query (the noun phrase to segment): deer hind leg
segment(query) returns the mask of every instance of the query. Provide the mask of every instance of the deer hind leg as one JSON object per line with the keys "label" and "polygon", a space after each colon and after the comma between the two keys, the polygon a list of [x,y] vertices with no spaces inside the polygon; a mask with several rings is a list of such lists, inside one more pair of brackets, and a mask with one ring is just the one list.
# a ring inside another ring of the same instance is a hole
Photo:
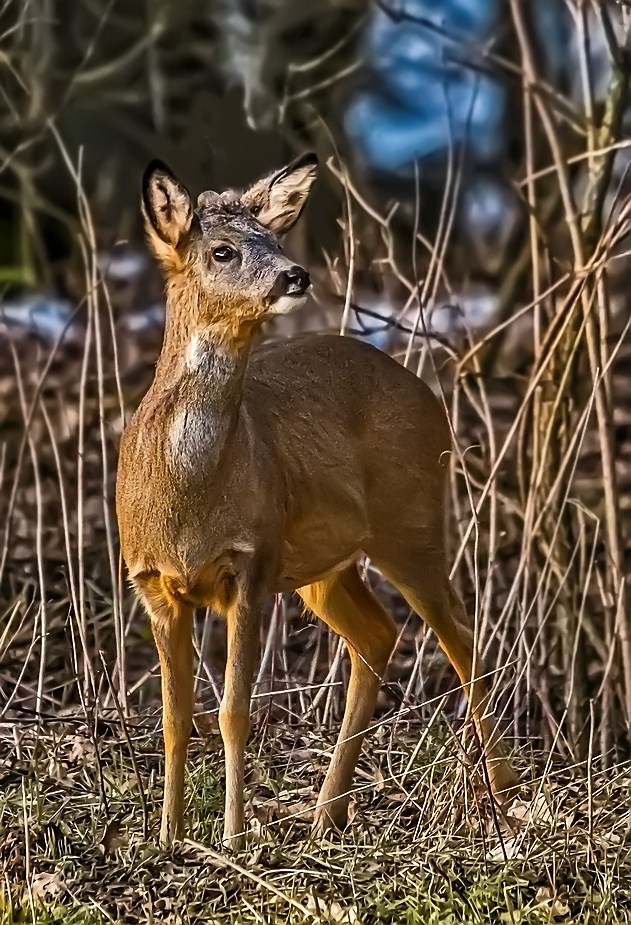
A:
{"label": "deer hind leg", "polygon": [[184,779],[186,759],[192,724],[194,675],[193,670],[192,620],[193,609],[190,605],[163,594],[157,577],[140,586],[140,593],[150,617],[152,630],[159,658],[161,671],[163,716],[163,732],[165,751],[165,779],[160,841],[162,847],[168,847],[176,840],[181,839],[184,833]]}
{"label": "deer hind leg", "polygon": [[423,569],[424,581],[412,583],[389,574],[386,565],[382,571],[398,588],[409,604],[420,615],[436,634],[439,643],[458,675],[468,698],[488,771],[489,779],[493,793],[500,804],[509,804],[519,786],[519,780],[506,755],[496,720],[489,707],[490,691],[486,681],[481,677],[484,673],[480,660],[475,658],[473,627],[460,598],[447,577],[442,562],[438,568]]}
{"label": "deer hind leg", "polygon": [[315,831],[321,832],[333,826],[343,827],[346,823],[353,773],[360,753],[365,732],[373,714],[378,693],[397,635],[393,619],[372,594],[354,566],[341,572],[334,573],[325,579],[297,590],[306,606],[344,639],[350,656],[351,672],[342,727],[327,774],[318,798],[314,822]]}

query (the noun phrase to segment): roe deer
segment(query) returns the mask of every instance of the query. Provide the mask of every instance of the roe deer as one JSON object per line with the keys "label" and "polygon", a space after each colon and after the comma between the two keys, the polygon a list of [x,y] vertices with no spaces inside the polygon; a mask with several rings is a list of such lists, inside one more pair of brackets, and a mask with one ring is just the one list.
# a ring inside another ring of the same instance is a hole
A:
{"label": "roe deer", "polygon": [[193,704],[192,616],[195,607],[209,607],[227,618],[227,661],[219,721],[225,749],[226,792],[224,841],[240,847],[244,831],[244,750],[249,730],[251,682],[257,654],[260,612],[266,598],[276,592],[297,591],[307,607],[345,640],[352,664],[342,729],[314,811],[316,830],[345,825],[353,772],[397,634],[393,620],[361,579],[356,560],[366,554],[432,628],[467,692],[494,792],[499,800],[514,792],[518,781],[503,751],[484,681],[471,679],[474,654],[472,626],[448,577],[443,532],[445,464],[451,443],[447,417],[429,387],[387,355],[361,341],[334,335],[313,335],[250,351],[253,335],[267,316],[289,311],[301,302],[310,285],[309,274],[284,256],[278,241],[299,217],[316,174],[317,158],[309,153],[241,194],[202,192],[196,203],[163,163],[152,161],[143,176],[142,205],[149,240],[166,278],[166,327],[153,382],[121,439],[116,498],[122,552],[131,579],[149,614],[161,665],[165,759],[165,786],[160,841],[166,846],[183,835],[184,775]]}

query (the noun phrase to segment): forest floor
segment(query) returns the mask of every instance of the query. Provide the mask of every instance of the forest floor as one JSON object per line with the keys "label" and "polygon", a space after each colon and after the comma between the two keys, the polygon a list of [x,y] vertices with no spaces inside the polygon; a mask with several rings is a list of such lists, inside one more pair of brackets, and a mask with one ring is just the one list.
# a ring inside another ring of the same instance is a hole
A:
{"label": "forest floor", "polygon": [[588,764],[568,768],[520,748],[518,763],[525,787],[505,818],[493,812],[482,786],[473,787],[460,739],[442,719],[427,726],[390,715],[380,720],[360,761],[347,830],[328,839],[310,837],[310,812],[334,740],[314,727],[258,723],[248,748],[248,848],[239,854],[222,849],[223,752],[213,716],[192,742],[187,785],[188,839],[169,854],[157,847],[162,779],[161,741],[157,716],[147,714],[124,725],[100,717],[91,731],[75,716],[40,729],[5,725],[0,732],[0,923],[204,922],[221,923],[423,923],[587,923],[597,925],[631,922],[631,766],[598,770]]}

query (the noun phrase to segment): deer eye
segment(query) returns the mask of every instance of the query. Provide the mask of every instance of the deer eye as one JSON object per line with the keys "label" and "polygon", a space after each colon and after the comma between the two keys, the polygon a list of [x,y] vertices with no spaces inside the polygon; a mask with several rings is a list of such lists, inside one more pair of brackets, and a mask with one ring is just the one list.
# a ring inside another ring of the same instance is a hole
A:
{"label": "deer eye", "polygon": [[213,259],[218,262],[227,262],[233,259],[236,255],[236,251],[231,247],[227,245],[221,245],[212,249],[211,254]]}

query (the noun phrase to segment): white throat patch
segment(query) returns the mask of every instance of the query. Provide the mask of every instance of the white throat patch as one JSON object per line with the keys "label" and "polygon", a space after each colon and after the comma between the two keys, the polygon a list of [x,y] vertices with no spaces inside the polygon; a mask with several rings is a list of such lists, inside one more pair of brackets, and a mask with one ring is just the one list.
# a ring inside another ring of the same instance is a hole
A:
{"label": "white throat patch", "polygon": [[211,346],[208,340],[199,332],[194,332],[186,348],[185,355],[185,360],[186,368],[192,372],[196,372],[209,365],[209,356],[211,352]]}
{"label": "white throat patch", "polygon": [[303,306],[306,301],[306,296],[296,296],[284,295],[276,300],[271,307],[271,313],[281,315],[287,314]]}

